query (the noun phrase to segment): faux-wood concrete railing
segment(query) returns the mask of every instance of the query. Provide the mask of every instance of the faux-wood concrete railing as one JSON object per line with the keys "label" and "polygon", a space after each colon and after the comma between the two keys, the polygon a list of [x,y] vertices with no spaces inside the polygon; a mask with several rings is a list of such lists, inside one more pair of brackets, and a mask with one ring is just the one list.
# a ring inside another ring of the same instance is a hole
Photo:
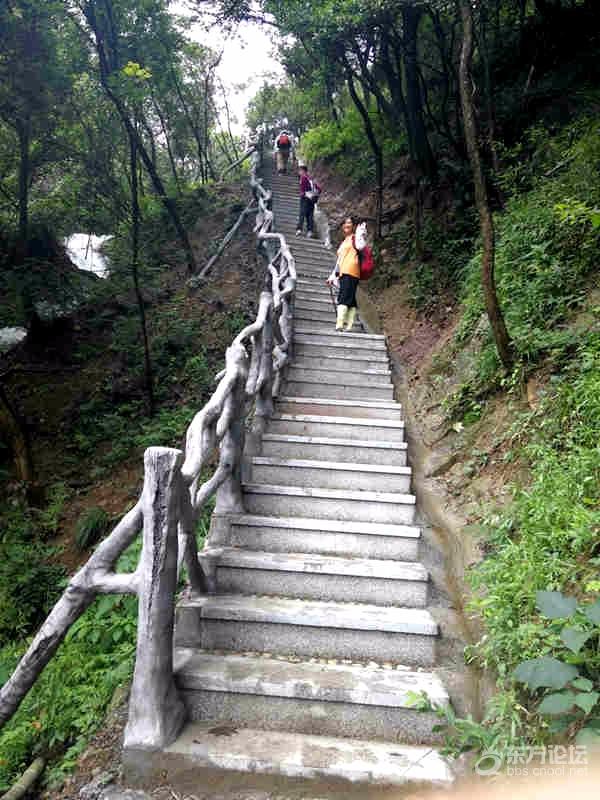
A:
{"label": "faux-wood concrete railing", "polygon": [[[179,569],[185,562],[192,593],[205,593],[213,590],[210,570],[202,570],[194,532],[203,507],[212,496],[216,496],[215,513],[243,512],[241,473],[246,428],[260,437],[273,410],[273,398],[278,395],[284,370],[291,358],[294,298],[296,275],[294,260],[283,235],[272,232],[271,192],[265,189],[257,175],[261,157],[257,151],[252,156],[251,187],[258,209],[254,231],[268,262],[256,320],[241,331],[226,351],[226,368],[217,376],[218,386],[206,405],[195,417],[187,430],[185,452],[173,448],[151,447],[144,453],[144,486],[139,500],[71,580],[0,693],[0,726],[10,719],[64,638],[70,627],[100,593],[136,593],[139,599],[137,652],[125,738],[126,746],[152,750],[163,747],[175,738],[184,722],[184,710],[174,682],[172,656],[175,598]],[[142,547],[140,560],[134,573],[115,573],[117,559],[142,531]],[[201,473],[218,447],[218,466],[209,479],[200,484]]]}

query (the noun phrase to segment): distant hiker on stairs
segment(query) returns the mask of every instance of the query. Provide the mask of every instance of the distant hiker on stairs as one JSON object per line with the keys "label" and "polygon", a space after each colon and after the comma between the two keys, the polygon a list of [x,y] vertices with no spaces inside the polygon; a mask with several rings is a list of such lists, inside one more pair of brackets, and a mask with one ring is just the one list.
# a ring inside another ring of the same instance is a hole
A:
{"label": "distant hiker on stairs", "polygon": [[296,236],[302,235],[304,220],[306,220],[307,232],[307,237],[312,239],[313,233],[313,226],[314,210],[321,190],[317,183],[309,176],[307,166],[300,163],[299,168],[300,207]]}
{"label": "distant hiker on stairs", "polygon": [[286,130],[282,130],[277,137],[275,141],[275,147],[277,170],[279,174],[287,174],[287,166],[292,146],[292,141],[291,134]]}
{"label": "distant hiker on stairs", "polygon": [[359,252],[366,247],[366,223],[362,223],[356,226],[353,218],[349,216],[343,220],[342,229],[344,239],[338,249],[336,266],[326,282],[331,286],[339,286],[337,312],[336,331],[351,331],[354,324],[357,309],[356,292],[361,275]]}

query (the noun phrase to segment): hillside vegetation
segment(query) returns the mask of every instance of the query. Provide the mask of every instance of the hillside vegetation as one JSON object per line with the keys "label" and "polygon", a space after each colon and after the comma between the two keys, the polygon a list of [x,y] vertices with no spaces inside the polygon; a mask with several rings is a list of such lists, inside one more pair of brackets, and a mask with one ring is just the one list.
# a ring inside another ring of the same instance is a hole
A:
{"label": "hillside vegetation", "polygon": [[[448,753],[493,751],[505,758],[523,744],[600,741],[600,96],[600,21],[594,0],[402,0],[262,0],[191,3],[193,11],[223,32],[250,21],[274,31],[285,76],[266,79],[247,110],[248,129],[268,140],[284,125],[300,139],[300,153],[325,187],[321,203],[334,221],[350,211],[367,219],[378,267],[367,289],[421,412],[417,420],[440,456],[432,475],[466,518],[462,537],[477,537],[481,558],[467,570],[465,591],[477,636],[464,655],[496,684],[481,720],[440,718]],[[245,183],[217,181],[245,150],[240,136],[232,134],[229,106],[218,78],[219,53],[195,42],[167,0],[14,0],[0,9],[0,325],[25,327],[27,341],[0,358],[0,685],[74,570],[139,495],[142,450],[149,445],[178,445],[192,414],[207,400],[229,341],[249,316],[256,298],[257,266],[249,224],[206,282],[192,280],[247,202]],[[132,598],[99,599],[72,629],[59,653],[0,737],[0,793],[37,754],[50,760],[49,784],[58,783],[73,766],[117,690],[129,680],[134,657],[136,613]],[[61,241],[80,231],[113,236],[106,248],[109,276],[103,280],[74,269]],[[120,566],[132,569],[138,555],[133,547]]]}

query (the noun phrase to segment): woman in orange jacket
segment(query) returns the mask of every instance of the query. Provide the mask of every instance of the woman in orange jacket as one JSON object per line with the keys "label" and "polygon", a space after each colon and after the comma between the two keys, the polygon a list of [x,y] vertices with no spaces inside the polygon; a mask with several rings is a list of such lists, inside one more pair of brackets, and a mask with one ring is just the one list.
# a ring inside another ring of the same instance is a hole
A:
{"label": "woman in orange jacket", "polygon": [[344,239],[338,249],[335,268],[327,280],[328,285],[339,286],[337,305],[337,314],[336,331],[351,331],[355,320],[357,306],[356,301],[356,292],[360,278],[360,272],[359,251],[366,246],[366,223],[362,223],[355,227],[355,221],[350,215],[343,220],[342,229]]}

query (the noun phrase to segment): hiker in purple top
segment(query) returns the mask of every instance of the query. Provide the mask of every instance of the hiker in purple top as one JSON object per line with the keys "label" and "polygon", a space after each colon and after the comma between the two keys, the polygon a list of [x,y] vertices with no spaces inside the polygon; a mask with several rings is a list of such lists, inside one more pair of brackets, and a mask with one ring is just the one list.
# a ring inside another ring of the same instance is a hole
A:
{"label": "hiker in purple top", "polygon": [[296,237],[302,234],[304,220],[306,220],[307,234],[308,239],[313,237],[313,219],[315,206],[319,195],[319,188],[317,183],[309,176],[307,166],[303,164],[299,166],[300,211],[296,233]]}

